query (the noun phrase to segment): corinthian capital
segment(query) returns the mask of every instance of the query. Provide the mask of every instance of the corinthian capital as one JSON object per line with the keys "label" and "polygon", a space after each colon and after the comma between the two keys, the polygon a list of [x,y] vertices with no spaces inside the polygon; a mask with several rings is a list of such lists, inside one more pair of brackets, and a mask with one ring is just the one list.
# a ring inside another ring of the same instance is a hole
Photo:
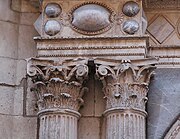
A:
{"label": "corinthian capital", "polygon": [[103,89],[105,96],[104,98],[107,99],[106,108],[107,109],[116,108],[129,109],[139,109],[143,111],[145,110],[145,104],[147,101],[147,97],[146,97],[148,90],[148,86],[150,82],[150,78],[154,72],[155,66],[154,67],[155,62],[153,59],[137,60],[129,61],[131,60],[121,60],[123,61],[109,60],[100,59],[95,61],[96,67],[96,74],[97,78],[101,80],[103,84]]}
{"label": "corinthian capital", "polygon": [[83,87],[83,81],[87,78],[88,72],[87,60],[66,61],[60,64],[57,62],[51,60],[29,59],[28,62],[27,74],[31,77],[34,84],[33,91],[37,94],[38,100],[38,105],[39,111],[41,111],[49,109],[70,109],[76,111],[78,111],[79,107],[83,104],[83,100],[82,98],[84,91],[87,91],[87,89]]}

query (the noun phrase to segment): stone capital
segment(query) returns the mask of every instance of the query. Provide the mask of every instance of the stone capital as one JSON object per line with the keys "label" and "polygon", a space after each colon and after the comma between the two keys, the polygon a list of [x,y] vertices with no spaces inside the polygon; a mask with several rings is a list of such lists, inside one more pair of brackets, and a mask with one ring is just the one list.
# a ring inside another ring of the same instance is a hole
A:
{"label": "stone capital", "polygon": [[106,102],[106,110],[108,111],[112,109],[130,109],[139,110],[143,112],[145,112],[145,105],[148,99],[146,96],[148,91],[148,86],[150,82],[150,78],[153,74],[156,67],[154,65],[156,60],[155,59],[135,60],[132,61],[128,60],[116,61],[118,60],[106,60],[100,59],[102,60],[97,60],[95,61],[96,67],[96,77],[102,81],[103,85],[104,97],[107,101]]}
{"label": "stone capital", "polygon": [[59,63],[55,61],[49,60],[47,60],[35,59],[32,58],[28,60],[28,65],[27,72],[30,77],[31,77],[34,84],[32,91],[36,93],[37,94],[38,102],[37,102],[39,110],[39,113],[57,111],[62,112],[62,110],[71,110],[75,112],[77,112],[82,104],[83,104],[83,100],[82,97],[85,91],[87,91],[87,88],[83,87],[83,83],[85,79],[86,79],[88,74],[88,70],[87,61],[85,60],[74,60],[64,61],[63,63]]}

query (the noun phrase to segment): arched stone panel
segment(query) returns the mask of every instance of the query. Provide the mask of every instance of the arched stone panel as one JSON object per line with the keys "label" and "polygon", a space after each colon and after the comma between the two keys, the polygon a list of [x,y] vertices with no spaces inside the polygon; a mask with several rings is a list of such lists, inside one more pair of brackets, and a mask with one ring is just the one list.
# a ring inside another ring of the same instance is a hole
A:
{"label": "arched stone panel", "polygon": [[180,137],[180,116],[179,116],[176,122],[175,122],[167,133],[164,139],[179,139]]}

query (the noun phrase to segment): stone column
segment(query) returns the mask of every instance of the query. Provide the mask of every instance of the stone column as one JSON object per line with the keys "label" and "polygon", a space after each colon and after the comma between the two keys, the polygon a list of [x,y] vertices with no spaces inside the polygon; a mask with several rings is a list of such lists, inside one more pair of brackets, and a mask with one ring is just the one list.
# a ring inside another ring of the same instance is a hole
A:
{"label": "stone column", "polygon": [[34,84],[32,91],[36,93],[38,99],[37,103],[39,111],[38,116],[40,121],[39,134],[39,139],[77,139],[77,124],[80,114],[78,111],[80,107],[83,103],[82,97],[84,92],[87,91],[87,88],[83,87],[83,82],[86,78],[88,74],[88,68],[85,60],[75,61],[64,62],[63,64],[59,64],[55,62],[50,60],[49,61],[45,60],[31,59],[28,62],[28,75],[31,77]]}
{"label": "stone column", "polygon": [[106,139],[146,139],[146,116],[147,114],[145,110],[145,105],[148,99],[147,98],[148,87],[150,80],[151,75],[152,75],[155,68],[149,60],[142,60],[135,61],[123,60],[122,62],[109,60],[95,60],[96,68],[96,72],[97,78],[101,80],[103,84],[103,91],[105,95],[104,97],[106,100],[106,109],[104,113],[106,120]]}

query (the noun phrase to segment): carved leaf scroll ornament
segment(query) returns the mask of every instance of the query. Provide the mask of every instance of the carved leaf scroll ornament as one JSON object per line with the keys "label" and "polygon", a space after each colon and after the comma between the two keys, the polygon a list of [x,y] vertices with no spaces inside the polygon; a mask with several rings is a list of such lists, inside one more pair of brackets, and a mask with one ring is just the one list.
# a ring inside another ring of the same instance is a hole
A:
{"label": "carved leaf scroll ornament", "polygon": [[139,66],[133,65],[130,60],[122,60],[122,62],[118,64],[119,63],[107,63],[107,65],[106,66],[106,62],[102,64],[102,62],[97,62],[96,65],[96,77],[103,82],[103,90],[105,97],[103,97],[107,100],[106,107],[108,109],[117,107],[126,108],[131,108],[145,110],[145,105],[147,101],[148,100],[146,96],[148,91],[148,87],[150,80],[150,78],[154,72],[155,66],[151,65]]}
{"label": "carved leaf scroll ornament", "polygon": [[[83,103],[82,95],[89,90],[85,87],[83,87],[83,83],[86,78],[87,78],[88,72],[88,66],[86,65],[87,61],[79,61],[68,63],[68,62],[64,64],[64,63],[60,65],[52,61],[46,61],[42,60],[30,59],[28,62],[28,74],[32,79],[33,83],[34,81],[34,86],[32,90],[36,93],[38,100],[37,104],[40,111],[42,110],[53,109],[71,109],[77,111]],[[47,62],[46,64],[43,62]]]}

